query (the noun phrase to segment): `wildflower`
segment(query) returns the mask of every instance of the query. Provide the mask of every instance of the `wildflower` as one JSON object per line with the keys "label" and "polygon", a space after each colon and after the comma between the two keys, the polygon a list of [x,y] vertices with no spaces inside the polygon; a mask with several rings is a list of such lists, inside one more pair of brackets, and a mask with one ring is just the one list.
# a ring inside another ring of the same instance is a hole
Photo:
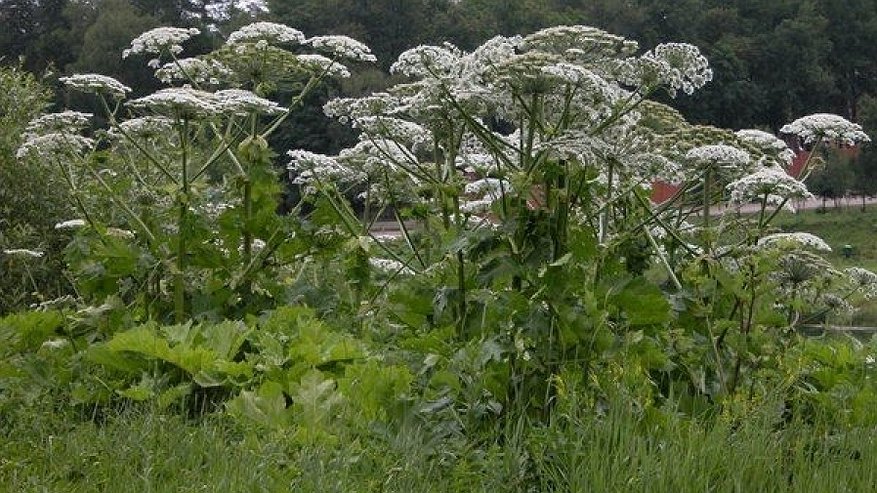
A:
{"label": "wildflower", "polygon": [[630,83],[641,83],[648,86],[666,86],[671,96],[676,97],[677,91],[681,89],[685,94],[689,95],[713,79],[713,74],[706,59],[695,46],[684,43],[666,43],[657,46],[635,61],[631,67],[633,79],[629,76],[625,82]]}
{"label": "wildflower", "polygon": [[95,144],[92,139],[79,135],[56,132],[38,136],[32,137],[23,143],[19,148],[16,154],[16,158],[23,159],[30,157],[36,157],[52,159],[61,155],[75,155],[83,153],[93,148]]}
{"label": "wildflower", "polygon": [[166,51],[175,55],[182,52],[182,48],[181,43],[201,33],[197,28],[188,28],[158,27],[143,33],[131,42],[131,47],[122,52],[122,58],[126,58],[133,54],[160,54]]}
{"label": "wildflower", "polygon": [[244,43],[252,43],[260,41],[279,44],[285,43],[296,44],[301,44],[306,40],[303,32],[285,25],[271,22],[255,22],[239,29],[230,34],[227,41],[229,45]]}
{"label": "wildflower", "polygon": [[864,142],[870,142],[870,138],[862,130],[861,126],[851,122],[840,116],[832,114],[813,114],[798,119],[793,122],[782,127],[780,131],[785,134],[794,134],[803,140],[805,144],[811,144],[822,141],[831,142],[847,145],[853,145]]}
{"label": "wildflower", "polygon": [[400,275],[413,275],[414,271],[406,266],[402,263],[396,260],[377,258],[370,258],[369,261],[372,267],[387,274]]}
{"label": "wildflower", "polygon": [[831,247],[822,239],[817,236],[810,233],[802,232],[794,232],[790,233],[777,233],[766,236],[762,238],[758,241],[758,246],[780,246],[785,244],[792,245],[799,245],[814,250],[828,252],[832,251]]}
{"label": "wildflower", "polygon": [[866,299],[877,297],[877,274],[869,270],[859,267],[852,267],[844,270],[844,272],[849,278],[856,288],[865,295]]}
{"label": "wildflower", "polygon": [[10,256],[22,258],[40,258],[44,256],[44,252],[36,250],[24,249],[18,248],[16,249],[7,249],[3,250],[3,253]]}
{"label": "wildflower", "polygon": [[727,188],[730,192],[730,202],[737,204],[744,204],[768,195],[778,196],[783,199],[800,198],[809,198],[813,196],[807,189],[805,184],[789,175],[783,170],[779,168],[765,168],[730,183]]}
{"label": "wildflower", "polygon": [[63,112],[46,114],[30,121],[25,130],[25,135],[34,136],[41,134],[60,132],[76,132],[86,127],[93,115],[90,113],[85,113],[67,110]]}
{"label": "wildflower", "polygon": [[86,224],[85,220],[81,219],[73,219],[57,223],[54,225],[54,229],[57,230],[72,229],[76,229],[85,226]]}
{"label": "wildflower", "polygon": [[301,54],[296,57],[301,66],[309,70],[316,72],[325,72],[329,77],[344,78],[349,78],[351,74],[346,66],[321,55],[315,54]]}
{"label": "wildflower", "polygon": [[353,127],[361,130],[370,137],[376,137],[389,138],[407,144],[414,146],[421,146],[432,142],[432,136],[428,130],[422,126],[416,123],[392,117],[372,116],[365,116],[355,120]]}
{"label": "wildflower", "polygon": [[198,58],[184,58],[166,64],[155,72],[155,76],[163,83],[169,84],[176,80],[201,84],[217,85],[222,78],[226,78],[232,75],[232,71],[227,67],[218,61],[214,60],[206,60]]}
{"label": "wildflower", "polygon": [[750,155],[745,151],[726,145],[719,144],[717,145],[708,145],[695,148],[687,152],[686,158],[696,164],[700,167],[711,168],[718,170],[733,171],[739,171],[746,168],[750,163]]}
{"label": "wildflower", "polygon": [[424,45],[409,49],[402,53],[391,67],[389,72],[419,78],[450,75],[456,68],[461,58],[461,51],[449,43],[443,47]]}
{"label": "wildflower", "polygon": [[212,97],[223,111],[239,114],[259,113],[264,114],[276,114],[285,112],[287,109],[280,106],[276,103],[267,99],[258,96],[250,91],[238,89],[229,89],[216,92]]}
{"label": "wildflower", "polygon": [[119,123],[119,129],[110,129],[110,135],[118,137],[123,133],[129,136],[146,137],[153,137],[165,135],[173,128],[174,121],[172,119],[160,116],[145,116],[127,120]]}
{"label": "wildflower", "polygon": [[742,141],[753,145],[760,150],[776,156],[781,166],[785,167],[790,165],[795,155],[794,153],[783,140],[770,133],[755,129],[744,129],[736,132],[735,135]]}
{"label": "wildflower", "polygon": [[68,77],[63,77],[58,79],[68,87],[86,93],[106,93],[118,98],[122,98],[133,90],[130,87],[126,86],[114,78],[98,74],[76,74]]}
{"label": "wildflower", "polygon": [[594,27],[581,25],[572,26],[558,26],[546,28],[529,35],[523,38],[522,49],[530,51],[540,51],[562,55],[577,61],[591,61],[602,58],[631,55],[638,49],[638,44],[621,36],[615,35]]}
{"label": "wildflower", "polygon": [[209,116],[223,112],[223,107],[211,93],[190,88],[183,88],[166,88],[141,98],[128,102],[130,107],[149,109],[157,113],[162,113],[177,116]]}
{"label": "wildflower", "polygon": [[316,36],[305,41],[316,49],[332,54],[335,57],[348,59],[353,61],[368,62],[375,62],[377,59],[366,45],[356,40],[346,36],[334,35],[327,36]]}

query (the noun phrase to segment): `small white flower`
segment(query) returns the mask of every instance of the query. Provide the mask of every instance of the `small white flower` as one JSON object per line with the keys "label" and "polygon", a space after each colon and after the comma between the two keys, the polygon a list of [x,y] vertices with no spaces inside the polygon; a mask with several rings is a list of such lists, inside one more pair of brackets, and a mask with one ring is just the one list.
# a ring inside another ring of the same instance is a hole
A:
{"label": "small white flower", "polygon": [[58,79],[68,87],[86,93],[106,93],[118,98],[122,98],[133,89],[126,86],[114,78],[98,74],[77,74],[67,77],[63,77]]}
{"label": "small white flower", "polygon": [[318,50],[329,53],[335,57],[348,59],[348,60],[364,62],[375,62],[377,59],[366,45],[350,37],[337,35],[330,35],[328,36],[318,36],[310,38],[306,42]]}
{"label": "small white flower", "polygon": [[174,81],[192,82],[198,84],[207,84],[216,85],[221,78],[227,78],[232,74],[231,70],[221,63],[215,60],[206,60],[199,58],[183,58],[166,64],[155,72],[155,76],[164,83],[169,84]]}
{"label": "small white flower", "polygon": [[794,158],[795,154],[783,140],[770,133],[755,129],[746,129],[737,131],[735,135],[743,141],[753,145],[765,152],[775,155],[781,166],[786,167],[790,165]]}
{"label": "small white flower", "polygon": [[119,129],[112,128],[109,133],[114,136],[119,136],[123,133],[129,136],[146,137],[150,137],[166,135],[172,130],[174,123],[173,119],[159,116],[146,116],[127,120],[119,123]]}
{"label": "small white flower", "polygon": [[213,97],[223,111],[243,115],[252,113],[269,114],[277,114],[286,112],[288,110],[280,106],[275,102],[258,96],[250,91],[238,89],[229,89],[216,92]]}
{"label": "small white flower", "polygon": [[372,267],[387,274],[408,275],[414,275],[413,271],[397,260],[377,258],[370,258],[369,261]]}
{"label": "small white flower", "polygon": [[75,229],[86,226],[85,220],[81,219],[73,219],[57,223],[53,226],[55,230]]}
{"label": "small white flower", "polygon": [[389,72],[402,74],[411,77],[421,78],[450,75],[461,60],[461,54],[459,50],[449,44],[443,47],[436,46],[423,45],[404,51],[391,67]]}
{"label": "small white flower", "polygon": [[166,51],[175,55],[182,52],[182,48],[181,43],[200,33],[197,28],[158,27],[145,32],[133,40],[130,48],[123,51],[122,58],[126,58],[133,54],[161,54]]}
{"label": "small white flower", "polygon": [[758,246],[780,246],[786,244],[797,245],[817,251],[832,252],[831,248],[824,240],[813,234],[804,232],[793,232],[791,233],[777,233],[766,236],[762,238],[758,241]]}
{"label": "small white flower", "polygon": [[248,42],[253,43],[261,41],[278,44],[288,43],[293,44],[301,44],[306,40],[303,32],[285,25],[271,22],[255,22],[239,29],[229,35],[227,42],[230,45],[244,43]]}
{"label": "small white flower", "polygon": [[326,72],[327,76],[338,78],[349,78],[351,74],[346,66],[330,59],[322,55],[314,54],[301,54],[296,57],[301,66],[314,72]]}
{"label": "small white flower", "polygon": [[28,157],[38,157],[46,159],[53,159],[59,156],[66,155],[79,155],[94,148],[95,142],[91,139],[77,134],[57,133],[49,133],[49,134],[32,137],[21,145],[16,153],[16,157],[20,159],[24,159]]}
{"label": "small white flower", "polygon": [[730,201],[735,204],[742,204],[761,199],[766,196],[775,196],[782,199],[803,198],[809,198],[813,196],[807,189],[805,184],[790,176],[782,168],[765,168],[730,183],[726,188],[731,192]]}
{"label": "small white flower", "polygon": [[34,136],[47,133],[66,132],[77,132],[87,126],[93,114],[89,113],[85,113],[67,110],[63,112],[46,114],[39,117],[31,121],[26,128],[25,135]]}
{"label": "small white flower", "polygon": [[731,146],[719,144],[717,145],[708,145],[699,147],[692,149],[686,153],[686,158],[700,167],[737,172],[746,169],[749,165],[751,160],[750,155],[746,152]]}
{"label": "small white flower", "polygon": [[709,67],[709,63],[696,46],[684,43],[666,43],[657,46],[639,59],[637,68],[640,72],[639,76],[643,82],[649,85],[655,84],[666,86],[672,97],[675,97],[680,88],[687,96],[713,79],[713,72]]}
{"label": "small white flower", "polygon": [[127,103],[130,107],[148,109],[158,113],[173,116],[209,116],[221,113],[223,108],[214,95],[208,92],[185,87],[183,88],[169,88],[160,90],[154,93]]}
{"label": "small white flower", "polygon": [[832,142],[849,145],[865,142],[870,142],[870,138],[862,130],[861,126],[851,122],[840,116],[832,114],[813,114],[798,119],[780,129],[781,133],[796,135],[806,143],[811,144],[819,141]]}

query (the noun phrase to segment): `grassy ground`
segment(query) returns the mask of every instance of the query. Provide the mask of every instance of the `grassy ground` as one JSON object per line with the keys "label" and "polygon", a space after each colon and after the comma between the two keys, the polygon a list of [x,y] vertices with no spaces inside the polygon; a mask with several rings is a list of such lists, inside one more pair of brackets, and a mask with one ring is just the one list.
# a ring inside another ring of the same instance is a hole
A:
{"label": "grassy ground", "polygon": [[504,444],[484,444],[472,439],[430,445],[416,430],[390,437],[357,440],[328,447],[295,447],[285,434],[241,429],[219,418],[196,421],[146,410],[128,410],[111,416],[99,423],[46,412],[21,414],[15,423],[5,423],[0,452],[0,491],[9,492],[379,492],[467,492],[494,491],[611,492],[871,492],[877,484],[877,431],[855,429],[841,435],[825,436],[805,425],[778,431],[773,421],[760,419],[758,412],[742,423],[722,424],[721,419],[709,426],[681,419],[649,428],[627,415],[600,416],[563,413],[549,426],[536,426],[522,421],[508,430]]}

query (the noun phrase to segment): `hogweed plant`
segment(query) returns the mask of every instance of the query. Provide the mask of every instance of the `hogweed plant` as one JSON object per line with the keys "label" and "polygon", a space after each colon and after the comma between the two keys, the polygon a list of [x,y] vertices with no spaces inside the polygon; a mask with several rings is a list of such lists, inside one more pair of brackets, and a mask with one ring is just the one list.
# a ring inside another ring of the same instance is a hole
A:
{"label": "hogweed plant", "polygon": [[[787,174],[793,155],[785,142],[766,132],[693,125],[653,96],[691,94],[712,80],[712,70],[696,46],[669,42],[642,53],[636,42],[587,26],[558,26],[524,36],[496,36],[469,53],[450,44],[415,47],[401,54],[390,70],[405,81],[372,95],[328,101],[324,113],[359,131],[359,142],[331,157],[296,148],[287,151],[290,179],[303,190],[304,201],[285,219],[275,213],[280,190],[267,140],[323,79],[351,75],[344,62],[374,62],[368,47],[345,36],[308,37],[289,26],[259,22],[232,33],[223,46],[203,56],[180,58],[193,29],[158,28],[136,38],[124,56],[148,56],[158,78],[171,86],[133,100],[124,83],[94,73],[65,77],[68,88],[93,93],[102,104],[109,129],[84,134],[93,115],[68,111],[35,119],[19,155],[55,163],[72,191],[80,216],[58,226],[77,229],[69,258],[84,302],[122,297],[143,320],[176,320],[251,316],[289,301],[279,294],[306,277],[317,293],[329,293],[319,310],[389,342],[413,365],[427,413],[464,415],[475,425],[514,406],[545,415],[572,380],[584,383],[598,399],[622,396],[643,410],[679,394],[721,403],[745,387],[751,396],[764,369],[794,342],[794,328],[875,293],[877,275],[861,269],[840,272],[818,255],[827,245],[811,235],[780,235],[770,223],[793,200],[810,196],[803,182],[824,144],[868,142],[860,127],[832,114],[804,117],[782,129],[814,149],[801,177]],[[246,334],[264,371],[228,353],[227,368],[246,367],[247,382],[264,385],[240,398],[267,402],[281,410],[296,381],[285,366],[292,356],[274,336],[275,327]],[[332,381],[322,378],[315,365],[308,374],[298,366],[295,375],[335,401]],[[656,181],[676,184],[679,190],[663,204],[651,203],[649,190]],[[398,237],[387,239],[373,232],[376,221],[389,215],[398,222]],[[129,333],[117,346],[155,337],[150,329]],[[331,364],[367,357],[338,349]],[[292,89],[296,95],[280,102],[269,98]],[[196,365],[183,369],[210,383]],[[756,203],[757,213],[741,214],[741,206]]]}
{"label": "hogweed plant", "polygon": [[[28,129],[28,139],[18,152],[21,158],[32,157],[55,162],[74,194],[79,213],[101,244],[125,242],[112,248],[129,251],[142,272],[133,276],[141,285],[147,309],[172,291],[173,319],[183,323],[192,313],[193,295],[208,296],[208,305],[220,314],[240,303],[241,296],[258,289],[252,278],[269,264],[269,259],[293,231],[274,214],[279,192],[267,140],[315,87],[328,77],[348,77],[347,61],[366,62],[375,60],[366,46],[344,36],[305,37],[300,31],[278,24],[259,22],[232,32],[224,45],[209,54],[181,59],[184,42],[200,33],[194,28],[155,28],[134,39],[122,57],[149,56],[157,78],[171,86],[135,99],[127,99],[132,90],[117,80],[98,74],[77,74],[61,79],[69,89],[94,94],[102,104],[110,128],[83,135],[92,115],[70,111],[39,117]],[[268,99],[282,89],[287,92],[298,89],[284,104]],[[112,237],[112,222],[131,231],[130,237]],[[85,198],[95,189],[112,206],[109,213],[103,203]],[[164,316],[160,313],[147,313],[147,318]]]}
{"label": "hogweed plant", "polygon": [[[695,46],[667,43],[639,55],[637,43],[591,27],[562,25],[527,36],[495,37],[469,53],[449,44],[417,47],[402,53],[390,70],[409,79],[370,97],[333,99],[324,107],[327,114],[360,131],[360,143],[331,157],[302,150],[289,151],[291,176],[316,201],[328,201],[346,231],[382,263],[393,262],[395,271],[416,273],[401,283],[407,291],[388,289],[389,306],[419,290],[434,306],[427,317],[417,319],[390,313],[420,330],[451,325],[462,340],[500,341],[500,360],[509,366],[509,393],[547,409],[561,365],[570,362],[590,364],[608,354],[618,354],[618,343],[634,333],[649,336],[639,350],[648,351],[667,341],[665,329],[691,322],[686,338],[707,341],[716,387],[708,388],[695,379],[692,385],[711,395],[734,391],[749,355],[753,328],[790,329],[800,322],[802,306],[837,305],[833,288],[846,282],[832,270],[822,270],[810,278],[791,281],[776,269],[794,270],[794,259],[815,255],[806,243],[771,241],[771,221],[793,199],[810,197],[805,185],[786,172],[794,155],[782,139],[758,130],[731,131],[688,124],[676,111],[649,98],[660,92],[690,94],[710,81],[713,71]],[[858,126],[836,116],[816,115],[800,119],[782,130],[813,146],[813,157],[824,142],[856,143],[869,141]],[[393,211],[402,236],[402,249],[388,246],[370,233],[372,223],[384,211]],[[655,205],[649,201],[649,188],[657,181],[676,183],[680,190],[670,201]],[[672,373],[677,365],[660,358],[639,368],[645,372]],[[739,206],[758,203],[757,219],[733,213]],[[346,199],[353,190],[364,204],[363,214],[356,214]],[[728,337],[732,326],[741,337]]]}

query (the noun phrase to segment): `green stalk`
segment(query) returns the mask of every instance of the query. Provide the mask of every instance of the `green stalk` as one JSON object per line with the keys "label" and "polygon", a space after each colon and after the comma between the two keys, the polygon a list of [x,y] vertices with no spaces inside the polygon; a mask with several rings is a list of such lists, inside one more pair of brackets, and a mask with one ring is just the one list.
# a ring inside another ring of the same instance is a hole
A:
{"label": "green stalk", "polygon": [[174,310],[176,323],[183,323],[186,318],[186,302],[184,276],[186,265],[187,246],[186,241],[186,228],[190,187],[188,172],[187,146],[188,142],[188,121],[184,119],[180,134],[182,153],[181,187],[180,189],[178,219],[177,258],[176,272],[174,274]]}

